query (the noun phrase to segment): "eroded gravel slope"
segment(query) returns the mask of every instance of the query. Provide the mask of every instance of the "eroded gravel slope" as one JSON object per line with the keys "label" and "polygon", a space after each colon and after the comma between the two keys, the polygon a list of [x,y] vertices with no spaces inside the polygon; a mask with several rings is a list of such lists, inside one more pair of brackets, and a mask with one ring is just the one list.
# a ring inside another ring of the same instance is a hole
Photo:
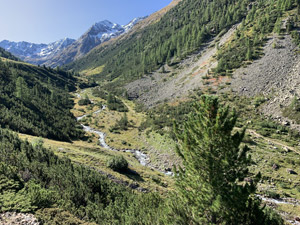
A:
{"label": "eroded gravel slope", "polygon": [[[250,65],[244,68],[240,68],[235,71],[233,75],[232,84],[232,89],[238,93],[249,96],[254,96],[258,94],[269,94],[280,89],[288,88],[286,86],[292,78],[292,73],[299,62],[299,56],[295,52],[296,48],[297,49],[290,36],[283,36],[284,39],[280,39],[277,37],[270,37],[264,48],[264,56],[260,59],[255,61]],[[274,49],[274,43],[276,43],[276,47]]]}
{"label": "eroded gravel slope", "polygon": [[208,72],[208,71],[217,66],[217,61],[214,57],[217,52],[217,43],[220,47],[229,40],[235,32],[238,25],[235,25],[222,36],[216,38],[210,42],[200,50],[198,54],[193,55],[184,60],[179,64],[177,69],[175,69],[165,66],[166,70],[170,73],[162,73],[158,71],[141,79],[135,81],[125,86],[130,97],[136,98],[146,106],[151,107],[162,101],[168,101],[176,98],[177,97],[182,98],[188,95],[192,91],[199,88],[203,88],[203,78]]}
{"label": "eroded gravel slope", "polygon": [[295,96],[300,97],[300,55],[296,53],[298,49],[289,35],[285,35],[280,38],[275,36],[270,37],[264,48],[264,56],[245,68],[239,68],[234,72],[231,87],[234,91],[241,95],[251,96],[264,95],[268,100],[264,105],[262,109],[263,113],[283,123],[289,122],[293,128],[296,128],[300,130],[300,126],[282,116],[282,109],[290,104],[292,100]]}

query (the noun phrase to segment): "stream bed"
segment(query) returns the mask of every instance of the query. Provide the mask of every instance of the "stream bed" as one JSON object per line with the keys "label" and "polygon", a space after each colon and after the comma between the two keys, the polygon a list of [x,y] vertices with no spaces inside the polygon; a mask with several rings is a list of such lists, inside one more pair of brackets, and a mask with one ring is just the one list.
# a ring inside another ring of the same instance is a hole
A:
{"label": "stream bed", "polygon": [[[132,153],[142,166],[147,166],[150,159],[148,155],[138,150],[133,149],[119,150],[115,149],[111,147],[106,143],[105,138],[106,136],[104,132],[100,131],[90,127],[83,124],[80,125],[83,127],[84,131],[97,134],[99,137],[99,142],[102,147],[108,150],[117,151],[123,151],[127,152]],[[102,108],[92,113],[94,114],[98,114],[103,111],[106,107],[107,106],[103,105]],[[77,117],[77,121],[79,121],[88,116],[88,114],[84,115],[79,117]],[[169,171],[170,172],[162,172],[166,175],[171,176],[173,175],[173,173]],[[163,171],[158,171],[161,172]]]}

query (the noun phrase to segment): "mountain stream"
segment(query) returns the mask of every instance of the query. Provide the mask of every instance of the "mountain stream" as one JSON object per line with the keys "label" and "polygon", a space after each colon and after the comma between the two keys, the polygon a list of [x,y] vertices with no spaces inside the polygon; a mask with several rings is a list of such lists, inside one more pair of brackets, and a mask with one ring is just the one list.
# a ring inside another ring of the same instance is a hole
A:
{"label": "mountain stream", "polygon": [[[105,138],[105,133],[98,130],[92,128],[83,124],[80,125],[83,127],[84,131],[97,134],[99,137],[99,142],[102,147],[108,150],[117,151],[121,151],[111,147],[106,143]],[[132,153],[142,166],[147,166],[150,159],[148,155],[138,150],[128,149],[124,151],[127,152]],[[102,108],[92,113],[94,114],[98,114],[103,111],[106,107],[107,106],[103,105]],[[78,117],[77,116],[77,121],[79,121],[88,116],[88,114],[85,114],[85,115]],[[170,176],[174,174],[171,172],[162,172],[166,175],[168,175]],[[163,171],[158,171],[161,172]]]}

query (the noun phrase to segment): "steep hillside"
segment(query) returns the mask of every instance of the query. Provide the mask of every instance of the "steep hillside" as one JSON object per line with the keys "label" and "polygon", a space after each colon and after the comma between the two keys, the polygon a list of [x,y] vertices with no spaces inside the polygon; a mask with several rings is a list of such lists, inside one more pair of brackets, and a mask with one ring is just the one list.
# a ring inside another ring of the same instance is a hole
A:
{"label": "steep hillside", "polygon": [[[282,80],[292,86],[297,85],[297,80],[286,77],[298,61],[296,44],[286,32],[285,27],[291,23],[288,21],[296,21],[295,10],[296,4],[285,7],[286,1],[258,1],[248,6],[248,12],[247,16],[242,23],[233,26],[227,32],[223,31],[220,35],[212,39],[197,52],[182,60],[176,65],[166,64],[151,74],[128,84],[125,87],[131,99],[137,99],[147,106],[152,106],[158,103],[166,101],[172,101],[177,98],[185,98],[191,93],[196,93],[208,91],[211,93],[217,93],[230,90],[231,87],[235,91],[246,93],[249,97],[265,93],[269,93],[271,89],[286,92],[289,88],[278,85],[274,86],[274,83],[283,84]],[[282,32],[282,35],[271,34],[279,26]],[[294,30],[292,33],[297,36],[297,22],[293,22]],[[232,82],[230,89],[225,87]],[[287,93],[282,95],[282,99],[286,97]],[[247,67],[245,68],[236,69],[240,67]],[[230,79],[233,74],[233,80]],[[293,92],[290,96],[294,96]]]}
{"label": "steep hillside", "polygon": [[[259,109],[262,113],[278,121],[279,123],[290,126],[300,131],[298,108],[296,107],[299,103],[299,84],[300,80],[299,75],[299,39],[300,35],[299,30],[300,26],[299,17],[296,1],[278,1],[275,8],[273,6],[274,2],[271,1],[262,8],[262,3],[257,4],[257,10],[249,15],[230,44],[221,49],[218,56],[219,62],[216,72],[223,73],[232,74],[230,89],[239,95],[243,95],[260,98]],[[260,18],[257,22],[252,18]]]}
{"label": "steep hillside", "polygon": [[[34,213],[40,222],[47,224],[54,222],[58,224],[89,224],[93,225],[98,224],[134,224],[134,221],[145,221],[145,224],[156,224],[159,218],[163,200],[158,194],[137,193],[120,185],[114,183],[97,171],[82,165],[73,164],[70,160],[65,157],[61,158],[42,146],[43,142],[37,142],[33,145],[26,141],[22,141],[14,134],[6,130],[0,129],[0,201],[0,222],[4,219],[10,219],[10,213],[1,214],[6,211],[26,213]],[[19,214],[19,222],[25,214]]]}
{"label": "steep hillside", "polygon": [[[180,2],[183,0],[173,0],[169,5],[158,11],[146,17],[142,18],[137,18],[132,21],[127,25],[123,26],[125,28],[129,26],[130,24],[131,29],[126,29],[126,31],[124,35],[121,35],[100,45],[95,48],[95,50],[108,45],[112,44],[121,40],[128,39],[138,31],[139,31],[148,26],[159,21],[163,16]],[[131,26],[131,25],[133,21],[134,21],[134,26]],[[140,19],[137,21],[135,21],[136,19]]]}
{"label": "steep hillside", "polygon": [[[129,32],[125,35],[123,35],[119,37],[112,41],[116,41],[129,38],[131,36],[136,32],[150,25],[159,21],[165,14],[182,1],[183,0],[173,0],[169,5],[158,11],[150,15],[142,20],[133,27],[133,29],[129,30]],[[111,44],[111,42],[107,42],[106,44]],[[101,47],[100,45],[99,47]]]}
{"label": "steep hillside", "polygon": [[137,79],[148,73],[153,72],[165,63],[175,64],[188,55],[198,50],[204,44],[217,35],[223,30],[240,21],[247,14],[247,6],[251,1],[246,0],[244,1],[194,1],[186,0],[180,2],[170,10],[158,21],[136,32],[129,38],[120,41],[107,46],[103,46],[92,52],[87,56],[66,67],[78,71],[96,68],[100,66],[104,66],[102,72],[96,77],[99,79],[105,79],[109,81],[114,81],[108,85],[112,88]]}
{"label": "steep hillside", "polygon": [[205,91],[210,86],[207,84],[214,84],[211,88],[215,90],[218,85],[224,84],[228,81],[228,77],[224,77],[219,81],[213,78],[208,77],[210,71],[218,65],[218,61],[216,60],[217,48],[222,46],[232,38],[239,25],[235,25],[225,33],[214,38],[200,49],[199,53],[190,55],[189,57],[183,60],[177,66],[171,66],[165,65],[150,75],[137,80],[130,83],[125,86],[127,92],[130,99],[136,99],[148,107],[152,107],[160,103],[168,101],[173,101],[178,98],[183,98],[187,97],[192,93],[194,94],[200,91]]}
{"label": "steep hillside", "polygon": [[0,105],[1,109],[0,114],[0,126],[11,129],[15,131],[61,140],[69,140],[73,138],[77,138],[81,135],[82,131],[76,127],[76,120],[70,112],[70,108],[72,104],[68,90],[75,90],[76,80],[71,74],[64,71],[53,70],[45,67],[39,67],[19,62],[4,58],[0,58]]}
{"label": "steep hillside", "polygon": [[300,132],[300,124],[297,125],[296,121],[292,122],[289,118],[283,115],[283,111],[291,104],[295,97],[299,100],[300,93],[299,84],[300,86],[299,67],[300,59],[298,54],[296,52],[298,48],[289,35],[283,35],[279,36],[275,35],[270,37],[264,48],[264,56],[247,67],[238,69],[234,72],[231,87],[237,94],[249,96],[255,96],[259,95],[264,96],[265,99],[262,111],[273,118],[284,124],[291,124],[292,127],[297,128]]}
{"label": "steep hillside", "polygon": [[0,57],[13,60],[15,61],[19,61],[19,59],[10,53],[6,51],[4,51],[6,50],[0,47]]}

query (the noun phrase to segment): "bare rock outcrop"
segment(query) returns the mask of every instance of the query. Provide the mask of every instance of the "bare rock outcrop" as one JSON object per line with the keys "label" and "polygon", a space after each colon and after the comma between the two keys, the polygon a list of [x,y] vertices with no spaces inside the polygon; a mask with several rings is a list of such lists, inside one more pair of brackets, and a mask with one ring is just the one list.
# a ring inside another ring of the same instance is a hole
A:
{"label": "bare rock outcrop", "polygon": [[0,214],[0,224],[3,225],[38,225],[40,224],[33,214],[23,213],[9,212],[5,212],[7,213]]}

